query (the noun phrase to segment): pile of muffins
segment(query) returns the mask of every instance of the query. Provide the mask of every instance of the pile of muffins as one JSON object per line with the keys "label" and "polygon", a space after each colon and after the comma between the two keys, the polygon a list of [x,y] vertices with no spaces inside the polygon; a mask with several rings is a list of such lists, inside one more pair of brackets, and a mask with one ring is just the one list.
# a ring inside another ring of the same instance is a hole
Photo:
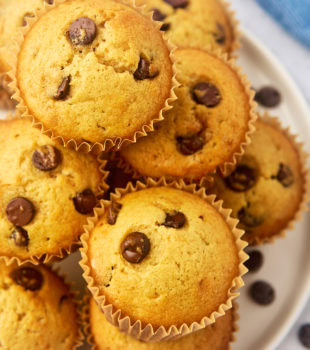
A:
{"label": "pile of muffins", "polygon": [[[288,129],[283,128],[277,118],[267,115],[257,116],[255,94],[250,83],[235,62],[239,45],[237,23],[227,4],[219,0],[120,0],[0,0],[0,37],[1,107],[12,110],[0,124],[0,349],[77,349],[85,336],[94,349],[108,350],[131,349],[228,350],[236,335],[238,315],[236,299],[243,284],[242,276],[247,272],[245,246],[272,243],[292,226],[306,206],[308,183],[305,152]],[[54,267],[54,263],[64,259],[79,248],[81,253],[80,265],[88,288],[81,300]],[[260,92],[260,102],[271,105],[267,90]]]}

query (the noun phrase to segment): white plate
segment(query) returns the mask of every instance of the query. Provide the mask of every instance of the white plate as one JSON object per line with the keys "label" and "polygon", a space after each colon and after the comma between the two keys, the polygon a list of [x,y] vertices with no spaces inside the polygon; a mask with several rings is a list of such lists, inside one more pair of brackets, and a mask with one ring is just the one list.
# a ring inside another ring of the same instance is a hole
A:
{"label": "white plate", "polygon": [[[247,294],[247,286],[242,289],[239,301],[241,319],[239,323],[240,327],[237,344],[232,349],[239,350],[273,350],[281,341],[293,324],[306,302],[310,289],[310,254],[308,253],[310,244],[310,215],[304,215],[303,221],[297,225],[293,232],[289,232],[286,239],[277,241],[275,245],[268,245],[259,249],[263,252],[265,259],[264,267],[257,273],[245,276],[246,285],[256,280],[261,279],[268,281],[275,287],[277,295],[275,302],[270,306],[266,307],[258,306],[251,301]],[[243,44],[239,62],[253,83],[253,86],[258,88],[263,85],[270,84],[280,89],[283,99],[281,107],[268,111],[280,117],[285,125],[290,125],[295,133],[299,134],[301,139],[306,143],[306,149],[310,151],[310,115],[305,101],[292,80],[279,63],[261,43],[244,31]],[[78,264],[79,254],[75,253],[64,261],[58,264],[61,268],[81,291],[85,287]],[[89,349],[86,345],[84,349]]]}

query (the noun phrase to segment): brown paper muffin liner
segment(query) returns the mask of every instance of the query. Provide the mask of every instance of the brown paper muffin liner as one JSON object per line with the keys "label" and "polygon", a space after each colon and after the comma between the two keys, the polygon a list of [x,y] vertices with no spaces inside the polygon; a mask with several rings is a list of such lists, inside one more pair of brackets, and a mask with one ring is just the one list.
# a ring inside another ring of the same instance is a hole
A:
{"label": "brown paper muffin liner", "polygon": [[[55,138],[59,141],[66,147],[72,147],[77,151],[92,152],[97,153],[112,150],[120,150],[123,146],[136,142],[138,138],[145,136],[150,132],[154,131],[155,124],[163,120],[163,113],[172,108],[172,102],[176,100],[177,98],[174,91],[179,84],[176,79],[176,74],[173,51],[175,51],[175,47],[171,42],[166,40],[162,35],[164,41],[170,53],[170,59],[172,63],[173,74],[170,93],[169,97],[167,98],[163,107],[160,111],[158,116],[154,117],[149,123],[144,125],[141,130],[136,131],[131,138],[122,138],[120,137],[108,138],[102,142],[91,143],[91,142],[83,140],[67,139],[56,133],[56,131],[52,129],[48,129],[38,120],[33,116],[31,114],[22,97],[22,95],[17,82],[17,66],[18,56],[25,38],[33,24],[37,22],[42,16],[55,7],[56,7],[67,0],[54,0],[54,3],[50,5],[46,3],[44,8],[36,12],[34,17],[27,18],[28,24],[21,28],[19,33],[14,40],[16,44],[12,54],[13,55],[12,70],[8,74],[12,81],[9,85],[14,92],[13,98],[18,102],[16,107],[22,117],[27,117],[31,119],[34,127],[38,128],[43,133],[47,135],[54,140]],[[160,22],[153,21],[152,14],[146,13],[142,7],[137,7],[134,2],[135,0],[133,0],[133,8],[153,22],[155,27],[159,30],[161,26]]]}
{"label": "brown paper muffin liner", "polygon": [[[89,311],[90,299],[93,297],[89,294],[86,294],[83,299],[83,305],[81,314],[82,316],[82,325],[83,332],[87,342],[91,346],[91,350],[96,350],[98,349],[92,334],[90,320],[90,316]],[[232,304],[233,315],[232,326],[232,331],[231,338],[228,350],[231,350],[231,345],[236,342],[237,336],[237,334],[239,330],[238,322],[240,318],[239,311],[239,307],[238,302],[234,300]]]}
{"label": "brown paper muffin liner", "polygon": [[[195,183],[201,187],[210,187],[214,180],[213,178],[218,168],[223,176],[228,176],[234,169],[244,154],[247,147],[251,142],[251,137],[256,130],[255,123],[257,116],[257,104],[254,99],[255,93],[251,86],[251,84],[246,74],[242,73],[241,67],[237,65],[235,59],[228,57],[227,53],[223,53],[219,50],[213,51],[210,46],[208,53],[225,62],[237,75],[243,86],[249,102],[249,115],[248,128],[245,134],[243,142],[241,142],[239,149],[232,155],[230,160],[223,163],[217,166],[217,169],[205,175],[199,179],[183,178],[186,183]],[[111,157],[118,162],[118,167],[122,169],[125,173],[130,174],[133,178],[138,179],[142,177],[147,179],[147,176],[140,175],[137,170],[123,158],[119,152],[115,152]],[[165,176],[166,180],[172,181],[181,179],[179,177]]]}
{"label": "brown paper muffin liner", "polygon": [[289,127],[284,127],[278,118],[279,117],[271,116],[266,112],[265,114],[258,116],[265,122],[282,132],[295,148],[299,154],[300,162],[300,170],[303,180],[303,193],[299,207],[294,216],[287,224],[287,226],[277,234],[270,237],[261,238],[257,237],[251,244],[252,246],[265,244],[266,243],[274,243],[276,239],[281,238],[285,238],[287,231],[294,229],[296,223],[302,219],[302,214],[310,209],[308,207],[310,188],[310,170],[307,164],[308,159],[309,155],[304,149],[304,144],[298,141],[297,140],[298,136],[292,133]]}
{"label": "brown paper muffin liner", "polygon": [[[216,318],[225,314],[225,312],[232,307],[232,301],[240,294],[236,291],[244,285],[242,276],[248,271],[244,264],[248,257],[244,250],[248,243],[240,239],[245,232],[237,228],[238,220],[230,216],[231,210],[222,208],[222,201],[215,201],[215,195],[207,196],[203,188],[197,190],[194,184],[187,185],[182,181],[167,182],[165,178],[157,180],[148,177],[145,183],[137,182],[135,187],[130,182],[125,189],[119,189],[114,193],[111,194],[111,201],[106,201],[101,201],[100,207],[94,210],[95,215],[88,219],[88,224],[84,226],[85,231],[81,238],[82,246],[80,250],[82,258],[80,264],[84,272],[83,276],[87,283],[88,287],[96,301],[104,313],[108,321],[115,326],[119,327],[121,331],[139,340],[150,342],[158,342],[163,340],[167,340],[186,335],[204,328],[209,325],[215,322]],[[218,310],[198,321],[191,324],[184,324],[179,327],[173,325],[168,328],[161,326],[155,330],[151,324],[144,326],[140,319],[134,322],[128,316],[124,317],[121,310],[117,309],[111,304],[107,304],[105,296],[101,294],[91,274],[91,268],[87,253],[89,236],[99,219],[110,205],[113,200],[115,201],[126,194],[153,187],[163,187],[161,186],[176,188],[196,195],[203,199],[219,211],[232,231],[235,238],[239,257],[239,275],[233,280],[232,285],[227,294],[227,301],[223,304],[219,306]]]}
{"label": "brown paper muffin liner", "polygon": [[[31,256],[30,258],[23,260],[17,257],[0,256],[0,260],[4,261],[8,265],[9,265],[15,262],[19,266],[29,263],[36,265],[42,264],[50,264],[59,261],[63,259],[68,255],[78,250],[81,245],[80,237],[77,237],[75,241],[73,241],[69,247],[59,248],[58,253],[54,254],[42,253],[44,254]],[[101,199],[106,191],[108,190],[108,186],[106,182],[106,178],[108,177],[109,172],[105,169],[106,161],[104,160],[98,154],[97,159],[99,170],[102,175],[102,178],[97,190],[97,198]],[[14,116],[11,113],[6,117],[9,119],[18,118],[18,112],[16,116]],[[83,233],[83,228],[81,228],[81,233],[79,236]]]}

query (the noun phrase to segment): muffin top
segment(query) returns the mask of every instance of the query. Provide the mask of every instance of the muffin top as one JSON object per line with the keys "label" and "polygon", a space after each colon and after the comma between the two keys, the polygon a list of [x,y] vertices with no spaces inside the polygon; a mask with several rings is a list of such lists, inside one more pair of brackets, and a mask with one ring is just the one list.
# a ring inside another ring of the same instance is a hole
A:
{"label": "muffin top", "polygon": [[161,29],[165,32],[166,36],[178,47],[190,47],[200,49],[210,49],[208,48],[219,49],[228,53],[232,53],[236,33],[231,19],[222,1],[218,0],[146,0],[137,0],[138,5],[146,4],[147,9],[154,12],[153,19],[164,22]]}
{"label": "muffin top", "polygon": [[103,314],[98,307],[94,299],[91,299],[90,304],[90,328],[93,342],[98,350],[117,350],[121,349],[132,350],[216,350],[228,350],[234,328],[234,317],[232,309],[227,311],[225,315],[217,319],[216,323],[200,331],[191,334],[178,340],[158,343],[147,343],[139,341],[127,335],[120,332],[118,328],[113,326],[108,322]]}
{"label": "muffin top", "polygon": [[234,209],[232,214],[240,220],[239,224],[246,232],[244,239],[251,243],[258,241],[263,241],[277,234],[286,227],[288,223],[294,216],[300,205],[304,190],[304,181],[302,173],[299,153],[292,141],[278,128],[267,121],[261,119],[256,122],[257,129],[253,137],[252,143],[248,148],[240,163],[232,174],[225,179],[216,176],[214,188],[210,191],[217,194],[219,198],[224,199],[224,206]]}
{"label": "muffin top", "polygon": [[144,324],[151,323],[154,328],[161,326],[168,327],[172,325],[180,326],[184,323],[190,324],[209,316],[228,300],[228,293],[234,279],[239,276],[239,258],[234,236],[224,218],[213,206],[194,194],[168,187],[158,187],[141,190],[127,194],[113,203],[99,220],[89,237],[87,254],[91,269],[90,273],[94,280],[94,284],[99,288],[100,294],[106,296],[106,304],[111,304],[122,311],[122,317],[129,316],[132,322],[139,320]]}
{"label": "muffin top", "polygon": [[245,141],[251,115],[251,104],[249,95],[239,75],[229,64],[213,54],[204,51],[193,49],[178,49],[176,55],[177,80],[182,84],[175,90],[179,100],[174,102],[174,108],[165,114],[165,120],[159,124],[157,130],[136,143],[125,148],[121,152],[121,156],[141,175],[156,177],[166,176],[198,179],[213,171],[222,164],[233,160],[233,155],[240,150],[241,143]]}
{"label": "muffin top", "polygon": [[27,17],[34,17],[34,12],[44,7],[45,3],[49,3],[53,0],[22,0],[24,1],[16,0],[0,0],[0,46],[1,50],[0,59],[0,72],[4,73],[11,69],[10,63],[10,53],[14,45],[14,41],[13,39],[18,33],[19,27],[25,26],[27,22]]}
{"label": "muffin top", "polygon": [[68,248],[72,243],[77,241],[87,218],[92,212],[102,179],[98,164],[95,158],[88,154],[77,153],[73,150],[61,147],[39,131],[31,126],[31,122],[25,119],[13,119],[11,120],[0,121],[0,166],[1,170],[0,177],[0,256],[17,257],[22,260],[45,254],[58,254],[61,248]]}
{"label": "muffin top", "polygon": [[170,94],[172,86],[172,65],[169,51],[155,22],[128,6],[110,1],[94,0],[73,0],[60,4],[41,17],[31,28],[27,34],[20,51],[17,67],[17,80],[22,98],[32,116],[42,123],[46,129],[51,129],[66,140],[73,139],[77,141],[102,142],[107,139],[130,138],[145,125],[150,125],[151,121],[159,117],[160,112]]}
{"label": "muffin top", "polygon": [[18,267],[14,264],[7,267],[2,261],[0,271],[0,306],[1,310],[0,317],[0,340],[1,348],[5,350],[22,350],[26,348],[36,350],[47,349],[72,350],[77,342],[79,326],[77,320],[77,313],[69,289],[59,277],[48,269],[42,266],[38,267],[27,265],[22,267]]}

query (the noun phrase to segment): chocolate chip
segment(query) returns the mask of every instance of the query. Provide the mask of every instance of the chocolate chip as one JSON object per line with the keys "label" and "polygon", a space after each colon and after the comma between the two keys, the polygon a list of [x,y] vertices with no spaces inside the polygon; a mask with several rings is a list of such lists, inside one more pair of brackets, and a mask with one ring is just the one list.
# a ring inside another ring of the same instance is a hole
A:
{"label": "chocolate chip", "polygon": [[34,16],[34,14],[32,13],[26,13],[23,18],[23,24],[21,25],[26,26],[27,24],[28,23],[27,18],[33,18]]}
{"label": "chocolate chip", "polygon": [[177,228],[175,229],[181,228],[183,227],[186,221],[186,217],[185,216],[182,212],[176,211],[171,214],[167,213],[166,214],[165,222],[163,224],[164,226],[168,227]]}
{"label": "chocolate chip", "polygon": [[255,100],[260,104],[266,107],[275,107],[279,105],[281,101],[281,96],[278,90],[270,86],[267,86],[262,88],[257,92],[255,96]]}
{"label": "chocolate chip", "polygon": [[250,213],[248,208],[243,207],[243,208],[240,209],[237,215],[238,215],[238,218],[242,224],[244,224],[246,227],[251,228],[256,227],[260,225],[264,222],[264,218],[262,217],[258,217]]}
{"label": "chocolate chip", "polygon": [[228,187],[232,190],[236,192],[242,192],[246,191],[250,189],[255,185],[256,181],[256,174],[254,170],[246,165],[238,165],[237,167],[231,175],[225,178],[225,182]]}
{"label": "chocolate chip", "polygon": [[282,163],[280,163],[278,172],[275,178],[285,187],[290,187],[294,182],[294,176],[290,167],[289,166]]}
{"label": "chocolate chip", "polygon": [[274,301],[275,297],[275,292],[273,288],[269,283],[262,281],[257,281],[251,285],[249,291],[250,295],[255,302],[261,305],[268,305],[272,303]]}
{"label": "chocolate chip", "polygon": [[310,324],[305,324],[300,327],[298,334],[299,339],[302,345],[307,348],[310,348]]}
{"label": "chocolate chip", "polygon": [[108,216],[107,220],[110,225],[114,225],[116,222],[118,214],[122,207],[122,205],[123,204],[112,201],[111,205],[108,209]]}
{"label": "chocolate chip", "polygon": [[69,94],[70,88],[71,76],[69,76],[64,78],[58,88],[56,95],[54,95],[54,99],[57,100],[64,100],[67,96]]}
{"label": "chocolate chip", "polygon": [[192,95],[194,99],[198,104],[202,104],[206,106],[211,108],[216,106],[220,103],[221,99],[221,95],[220,92],[216,86],[210,83],[206,82],[201,82],[194,86]]}
{"label": "chocolate chip", "polygon": [[224,44],[226,40],[226,36],[225,29],[223,25],[219,23],[217,23],[217,31],[218,32],[214,33],[215,41],[220,44]]}
{"label": "chocolate chip", "polygon": [[51,5],[54,3],[54,0],[46,0],[44,1]]}
{"label": "chocolate chip", "polygon": [[28,246],[29,242],[29,237],[27,231],[21,227],[16,227],[12,233],[10,237],[10,239],[14,240],[16,246],[23,247],[24,247]]}
{"label": "chocolate chip", "polygon": [[13,199],[12,199],[7,206],[6,211],[8,219],[16,226],[22,226],[26,225],[32,221],[35,211],[33,204],[28,200],[22,197],[17,197]]}
{"label": "chocolate chip", "polygon": [[21,267],[12,271],[11,275],[10,276],[14,281],[17,284],[21,286],[26,290],[35,291],[41,289],[43,282],[43,277],[41,273],[38,269],[31,267]]}
{"label": "chocolate chip", "polygon": [[256,272],[262,267],[263,263],[263,255],[260,251],[256,250],[254,250],[248,253],[250,259],[245,262],[245,266],[248,268],[249,272]]}
{"label": "chocolate chip", "polygon": [[73,198],[74,205],[76,210],[80,213],[86,215],[84,214],[88,214],[92,213],[93,209],[95,206],[97,202],[96,198],[94,194],[91,189],[87,189],[82,192],[76,194],[76,197]]}
{"label": "chocolate chip", "polygon": [[163,31],[168,31],[169,30],[171,25],[169,24],[171,23],[165,23],[161,26],[160,30]]}
{"label": "chocolate chip", "polygon": [[61,160],[61,156],[59,150],[56,148],[50,145],[44,145],[35,150],[32,157],[32,161],[34,166],[38,169],[44,171],[49,171],[55,169],[59,164]]}
{"label": "chocolate chip", "polygon": [[153,15],[152,17],[154,21],[163,21],[166,17],[166,15],[162,13],[159,9],[154,8],[153,11]]}
{"label": "chocolate chip", "polygon": [[138,232],[135,232],[128,234],[123,241],[121,245],[121,249],[122,255],[127,261],[131,263],[136,264],[140,263],[148,254],[150,250],[150,242],[148,238],[144,233]]}
{"label": "chocolate chip", "polygon": [[202,149],[205,144],[205,137],[200,134],[196,134],[191,136],[185,137],[177,137],[178,147],[179,145],[179,151],[184,155],[191,155],[197,152]]}
{"label": "chocolate chip", "polygon": [[188,0],[163,0],[170,5],[175,9],[180,8],[184,8],[188,6]]}
{"label": "chocolate chip", "polygon": [[69,30],[69,37],[73,45],[77,46],[78,45],[88,45],[92,43],[96,36],[97,30],[97,28],[95,22],[91,19],[87,17],[80,17],[71,24]]}
{"label": "chocolate chip", "polygon": [[154,64],[145,59],[141,57],[140,58],[140,59],[137,70],[134,73],[134,78],[137,80],[151,79],[156,77],[159,73]]}

